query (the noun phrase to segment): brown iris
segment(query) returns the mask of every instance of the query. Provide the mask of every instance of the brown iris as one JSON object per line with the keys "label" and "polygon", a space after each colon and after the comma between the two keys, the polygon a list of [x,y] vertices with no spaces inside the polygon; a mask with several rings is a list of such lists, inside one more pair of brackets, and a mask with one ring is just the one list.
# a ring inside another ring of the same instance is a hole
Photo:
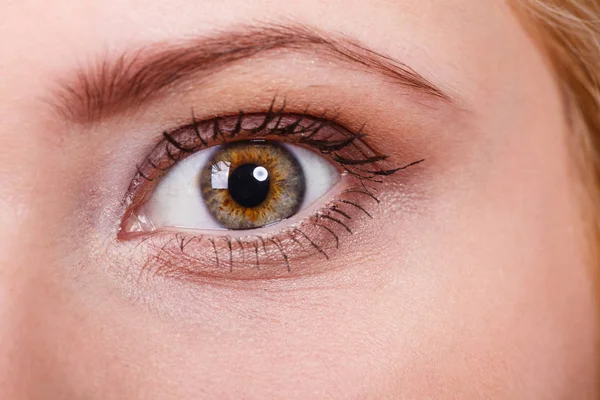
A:
{"label": "brown iris", "polygon": [[305,181],[302,169],[295,157],[284,147],[274,142],[264,141],[241,141],[222,146],[213,154],[200,175],[200,187],[203,198],[211,215],[226,229],[250,229],[264,226],[292,216],[298,211],[305,194]]}

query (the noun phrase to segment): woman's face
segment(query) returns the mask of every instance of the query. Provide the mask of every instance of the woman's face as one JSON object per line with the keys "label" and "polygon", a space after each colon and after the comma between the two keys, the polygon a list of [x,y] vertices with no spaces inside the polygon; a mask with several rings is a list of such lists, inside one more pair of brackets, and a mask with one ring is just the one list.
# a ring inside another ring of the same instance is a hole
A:
{"label": "woman's face", "polygon": [[558,86],[539,49],[504,2],[472,0],[327,1],[89,0],[23,1],[0,4],[0,141],[0,399],[326,399],[482,399],[593,399],[595,318],[582,186]]}

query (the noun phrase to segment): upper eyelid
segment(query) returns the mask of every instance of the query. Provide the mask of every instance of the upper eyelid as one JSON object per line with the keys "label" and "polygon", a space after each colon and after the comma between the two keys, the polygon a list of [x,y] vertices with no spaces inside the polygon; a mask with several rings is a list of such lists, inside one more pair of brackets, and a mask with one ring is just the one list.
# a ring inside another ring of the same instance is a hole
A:
{"label": "upper eyelid", "polygon": [[105,59],[95,65],[75,71],[74,79],[63,80],[48,101],[60,115],[73,122],[84,124],[97,122],[101,119],[141,105],[158,95],[164,89],[190,79],[200,79],[199,74],[209,75],[245,58],[255,57],[276,49],[285,49],[298,52],[307,52],[329,60],[333,59],[341,64],[348,63],[379,75],[408,89],[448,103],[458,104],[456,99],[400,61],[379,53],[346,36],[333,35],[305,25],[268,25],[243,27],[209,37],[197,39],[182,44],[154,46],[131,53],[126,53],[115,59]]}
{"label": "upper eyelid", "polygon": [[[158,168],[164,171],[178,162],[183,157],[199,150],[203,147],[207,147],[234,139],[241,132],[250,132],[250,138],[276,134],[282,138],[300,137],[299,144],[318,146],[327,150],[342,150],[333,145],[345,146],[366,136],[361,129],[355,133],[344,128],[322,116],[318,117],[301,114],[288,114],[284,112],[285,102],[278,110],[274,111],[275,99],[266,113],[259,113],[245,114],[241,111],[238,115],[226,117],[222,116],[201,121],[197,121],[192,115],[192,123],[185,125],[170,132],[163,132],[163,138],[145,160],[154,168]],[[328,128],[337,132],[348,141],[342,144],[339,139],[319,140],[317,134],[322,130]],[[379,158],[384,158],[367,146],[366,149],[359,150],[368,158],[368,152]],[[170,161],[165,168],[160,168],[157,164],[165,155]],[[162,155],[157,159],[153,159],[153,154],[158,153]],[[306,132],[307,136],[298,136]],[[147,180],[153,180],[146,176]]]}
{"label": "upper eyelid", "polygon": [[[357,132],[350,131],[327,118],[325,113],[320,116],[288,113],[284,111],[285,101],[279,109],[274,111],[274,99],[267,113],[258,113],[246,114],[241,111],[237,115],[227,117],[221,116],[202,121],[198,121],[192,116],[193,123],[176,129],[171,132],[163,132],[163,140],[156,147],[166,144],[167,156],[175,165],[184,154],[194,153],[204,147],[209,147],[210,142],[234,140],[240,132],[250,132],[249,139],[255,136],[274,135],[284,138],[299,138],[298,143],[312,146],[323,153],[329,153],[335,155],[334,160],[342,164],[359,165],[387,159],[363,141],[366,136],[363,125]],[[336,152],[356,143],[361,143],[363,147],[357,150],[363,156],[352,160],[340,157]],[[321,131],[336,132],[340,134],[337,139],[332,139],[330,135],[318,136]],[[169,151],[169,145],[183,154],[174,155]],[[152,151],[147,160],[152,156]]]}
{"label": "upper eyelid", "polygon": [[[386,170],[376,163],[386,158],[375,151],[363,139],[361,131],[352,132],[330,120],[326,118],[324,113],[321,117],[317,117],[301,114],[286,114],[284,109],[285,103],[278,108],[274,107],[275,98],[271,104],[268,112],[256,114],[245,114],[241,111],[237,116],[221,117],[198,121],[192,116],[193,124],[189,124],[165,134],[165,138],[159,142],[141,164],[137,166],[137,174],[132,181],[124,199],[124,205],[129,209],[143,203],[145,196],[152,192],[154,184],[171,168],[179,161],[201,148],[198,144],[199,137],[203,137],[202,146],[214,145],[233,139],[230,134],[235,127],[241,127],[240,121],[243,117],[246,121],[253,119],[253,125],[245,124],[244,129],[253,126],[268,130],[269,124],[265,125],[264,120],[284,130],[298,121],[304,121],[305,125],[300,127],[316,127],[329,126],[330,130],[323,130],[322,134],[335,133],[347,138],[353,135],[355,151],[352,156],[341,157],[337,152],[332,152],[338,159],[331,157],[333,161],[337,161],[346,172],[368,181],[379,182],[377,175],[389,175],[391,171],[402,169],[405,167]],[[363,168],[368,164],[375,164],[371,171]],[[214,138],[218,128],[221,132],[222,138]],[[173,140],[177,140],[177,147],[169,143]],[[352,159],[364,161],[354,163],[347,161]],[[153,185],[143,185],[144,181],[151,181]],[[255,132],[263,135],[269,132]],[[181,151],[176,147],[186,149]],[[145,188],[140,193],[140,187]]]}

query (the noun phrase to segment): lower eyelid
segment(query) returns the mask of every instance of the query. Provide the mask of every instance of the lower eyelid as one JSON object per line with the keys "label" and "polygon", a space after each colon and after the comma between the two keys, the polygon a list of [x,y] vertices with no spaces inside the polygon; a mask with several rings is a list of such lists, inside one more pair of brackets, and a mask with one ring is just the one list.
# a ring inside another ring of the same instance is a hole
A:
{"label": "lower eyelid", "polygon": [[218,236],[179,232],[159,231],[151,235],[140,238],[138,243],[134,244],[138,259],[143,260],[142,273],[154,276],[162,276],[191,281],[203,281],[213,279],[246,280],[287,278],[329,271],[340,264],[335,262],[336,257],[349,251],[354,241],[344,239],[361,233],[361,224],[371,217],[377,204],[376,199],[365,193],[363,186],[346,186],[335,198],[295,224],[268,234],[244,236]]}

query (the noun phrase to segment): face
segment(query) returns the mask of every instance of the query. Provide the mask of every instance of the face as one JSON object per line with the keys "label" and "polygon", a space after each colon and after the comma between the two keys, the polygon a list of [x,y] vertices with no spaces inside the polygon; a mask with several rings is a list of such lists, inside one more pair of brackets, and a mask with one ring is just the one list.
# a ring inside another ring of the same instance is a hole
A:
{"label": "face", "polygon": [[332,1],[107,1],[26,1],[2,3],[0,62],[0,318],[0,399],[179,399],[183,398],[390,399],[407,398],[592,399],[595,376],[595,315],[581,183],[559,90],[548,65],[509,7],[502,2],[471,0]]}

